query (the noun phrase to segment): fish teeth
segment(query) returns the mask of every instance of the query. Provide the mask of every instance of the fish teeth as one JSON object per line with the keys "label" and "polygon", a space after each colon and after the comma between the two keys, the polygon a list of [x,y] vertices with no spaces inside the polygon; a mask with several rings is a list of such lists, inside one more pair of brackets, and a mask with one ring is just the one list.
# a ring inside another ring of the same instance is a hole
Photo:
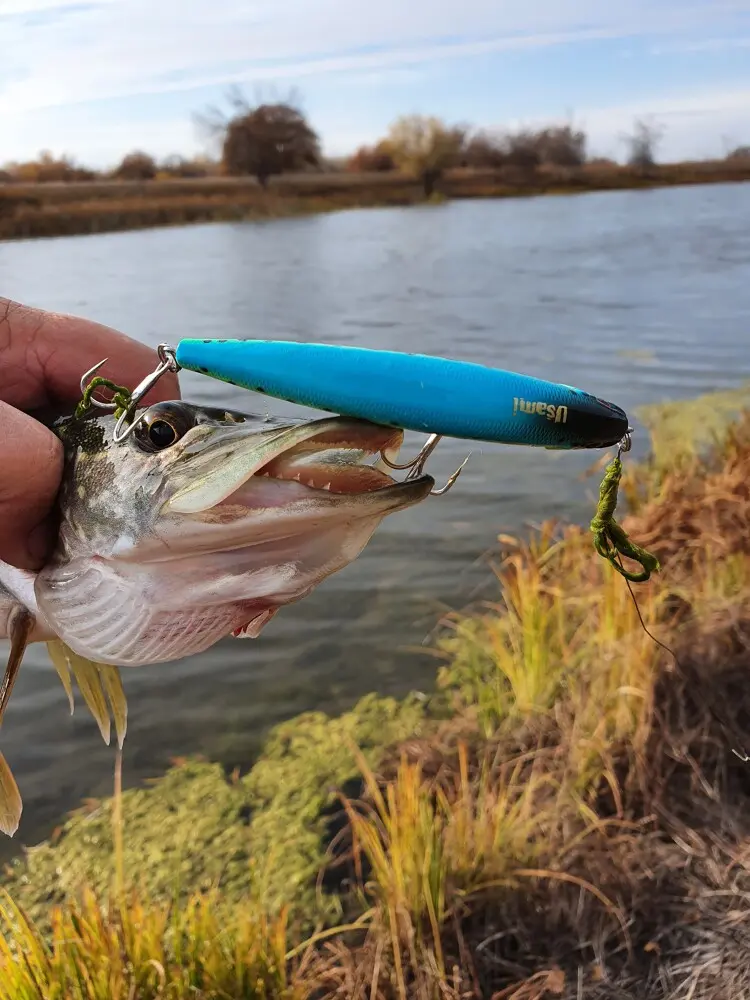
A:
{"label": "fish teeth", "polygon": [[331,490],[331,482],[329,482],[323,486],[322,489],[329,491]]}
{"label": "fish teeth", "polygon": [[294,481],[301,482],[301,474],[299,473],[297,473],[293,478]]}

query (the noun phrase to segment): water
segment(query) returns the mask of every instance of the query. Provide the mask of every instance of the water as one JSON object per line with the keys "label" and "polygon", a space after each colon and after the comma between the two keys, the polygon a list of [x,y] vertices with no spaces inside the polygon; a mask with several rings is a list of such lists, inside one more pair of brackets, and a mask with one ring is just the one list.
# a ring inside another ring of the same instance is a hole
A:
{"label": "water", "polygon": [[[113,326],[152,345],[185,337],[266,337],[311,340],[448,355],[578,385],[633,411],[640,404],[735,387],[750,377],[750,265],[750,184],[523,200],[459,202],[439,207],[361,211],[263,223],[207,226],[0,244],[0,291],[43,308],[77,313]],[[498,534],[555,516],[583,522],[589,518],[597,483],[580,477],[594,456],[479,445],[453,492],[386,520],[359,560],[298,605],[284,609],[257,641],[227,640],[201,657],[124,674],[131,712],[125,764],[127,784],[160,774],[174,756],[199,753],[230,765],[248,766],[270,725],[307,709],[339,713],[367,690],[397,695],[433,684],[436,660],[412,648],[428,639],[441,613],[494,592],[486,556]],[[112,789],[113,752],[103,745],[93,721],[81,707],[71,720],[61,686],[42,652],[32,648],[23,669],[2,731],[2,745],[24,793],[25,811],[17,845],[47,834],[65,810]],[[184,398],[284,414],[304,412],[189,373],[182,376]],[[428,467],[440,482],[465,457],[466,443],[446,441]]]}

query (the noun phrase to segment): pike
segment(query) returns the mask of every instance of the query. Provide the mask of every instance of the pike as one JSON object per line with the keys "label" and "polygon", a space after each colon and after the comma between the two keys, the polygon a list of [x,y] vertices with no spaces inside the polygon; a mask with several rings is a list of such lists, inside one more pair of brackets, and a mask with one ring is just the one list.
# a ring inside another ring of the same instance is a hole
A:
{"label": "pike", "polygon": [[[334,416],[306,421],[274,419],[175,401],[159,403],[137,413],[132,433],[119,443],[113,437],[116,415],[91,412],[62,417],[50,424],[64,445],[64,473],[57,503],[59,526],[55,551],[36,575],[0,562],[0,637],[10,640],[10,652],[0,692],[0,724],[28,644],[44,642],[73,708],[73,677],[108,744],[113,720],[120,748],[127,728],[127,706],[118,668],[160,663],[203,652],[225,637],[256,638],[283,606],[303,599],[325,579],[356,560],[385,516],[419,503],[431,493],[435,480],[421,473],[398,483],[389,474],[403,441],[403,431],[352,418]],[[0,830],[11,836],[17,831],[22,810],[21,795],[6,759],[0,753]]]}

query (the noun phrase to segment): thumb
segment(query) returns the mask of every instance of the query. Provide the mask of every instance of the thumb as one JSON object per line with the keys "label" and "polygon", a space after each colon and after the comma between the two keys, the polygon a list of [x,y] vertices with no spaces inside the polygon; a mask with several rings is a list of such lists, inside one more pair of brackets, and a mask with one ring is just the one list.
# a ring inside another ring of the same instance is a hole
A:
{"label": "thumb", "polygon": [[0,401],[0,560],[25,569],[37,569],[42,565],[50,545],[52,527],[48,520],[61,480],[63,465],[63,445],[52,432],[28,415]]}

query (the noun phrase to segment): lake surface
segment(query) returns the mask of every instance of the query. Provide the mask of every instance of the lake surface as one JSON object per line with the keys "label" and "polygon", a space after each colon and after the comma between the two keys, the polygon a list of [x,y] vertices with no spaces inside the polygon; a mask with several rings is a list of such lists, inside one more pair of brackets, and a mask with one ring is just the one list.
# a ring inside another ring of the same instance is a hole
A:
{"label": "lake surface", "polygon": [[[108,324],[152,345],[185,337],[271,337],[443,354],[577,385],[633,411],[642,404],[739,386],[750,374],[750,184],[519,200],[458,202],[436,207],[360,211],[262,223],[214,225],[0,244],[0,293],[49,310],[70,311]],[[429,640],[440,614],[494,592],[487,557],[497,535],[553,516],[587,522],[598,483],[580,478],[594,456],[479,445],[451,493],[387,519],[359,559],[299,604],[283,610],[257,641],[226,640],[202,657],[124,673],[131,713],[124,765],[127,784],[160,774],[174,756],[199,753],[232,766],[250,764],[270,725],[308,709],[338,713],[367,691],[396,694],[432,685],[437,661],[412,649]],[[2,746],[23,791],[25,810],[19,840],[33,843],[83,798],[111,792],[114,756],[81,703],[71,720],[62,687],[41,649],[30,650],[2,730]],[[309,412],[183,372],[183,397],[195,401],[281,414]],[[468,453],[466,442],[445,441],[427,466],[440,483]],[[422,439],[409,434],[404,455]],[[646,443],[642,433],[634,451],[642,454]]]}

